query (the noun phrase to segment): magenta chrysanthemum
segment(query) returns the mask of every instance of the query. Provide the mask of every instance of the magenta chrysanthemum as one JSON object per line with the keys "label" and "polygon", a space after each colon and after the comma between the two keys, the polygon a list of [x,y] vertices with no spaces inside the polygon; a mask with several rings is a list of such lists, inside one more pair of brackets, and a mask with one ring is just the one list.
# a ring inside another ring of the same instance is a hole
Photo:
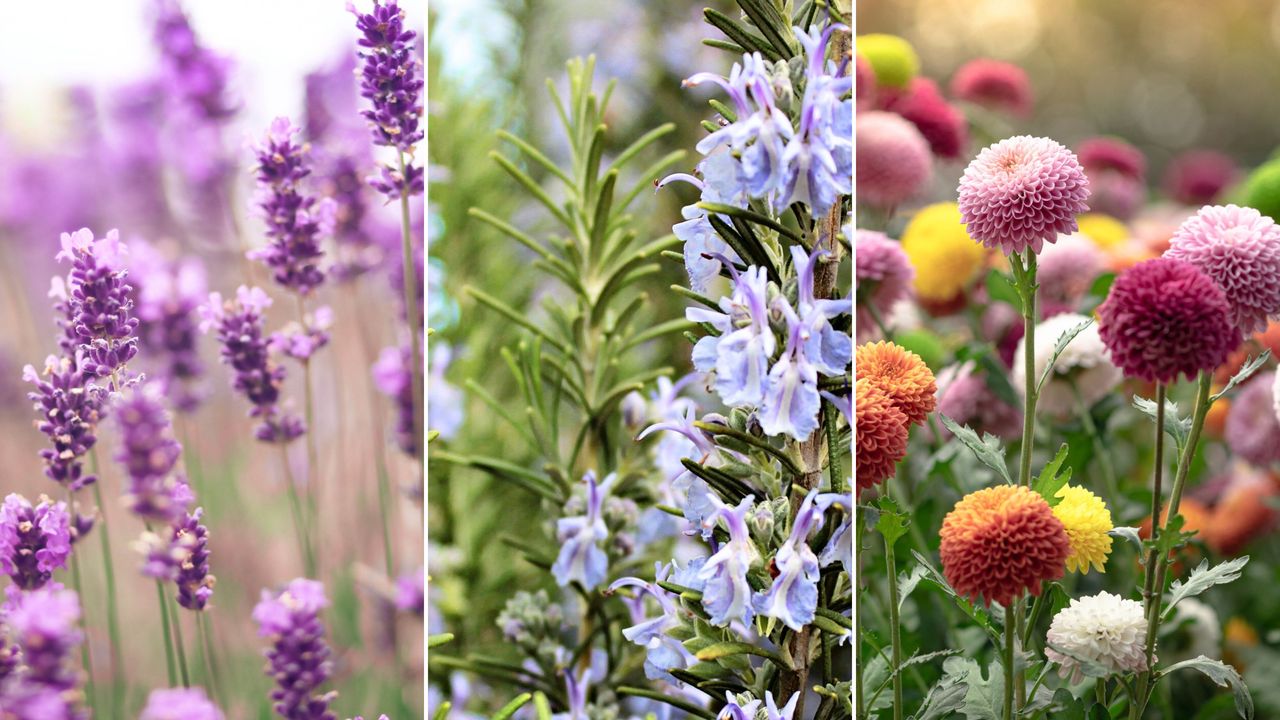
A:
{"label": "magenta chrysanthemum", "polygon": [[894,207],[916,195],[930,181],[932,174],[930,149],[926,140],[912,124],[896,114],[884,112],[865,112],[858,115],[855,129],[856,141],[856,173],[859,202],[878,207]]}
{"label": "magenta chrysanthemum", "polygon": [[1039,257],[1037,280],[1040,286],[1040,297],[1045,305],[1062,305],[1074,309],[1079,301],[1087,294],[1093,282],[1106,269],[1106,258],[1102,250],[1083,234],[1063,235],[1053,244],[1043,249]]}
{"label": "magenta chrysanthemum", "polygon": [[877,337],[877,327],[870,310],[874,308],[881,318],[887,318],[896,303],[911,296],[915,272],[901,246],[880,232],[859,229],[856,233],[855,245],[857,300],[857,326],[859,343]]}
{"label": "magenta chrysanthemum", "polygon": [[1190,263],[1166,257],[1149,260],[1135,265],[1117,278],[1106,301],[1098,308],[1100,336],[1110,352],[1112,361],[1128,376],[1150,381],[1171,382],[1181,374],[1191,378],[1201,371],[1211,371],[1227,359],[1229,353],[1239,345],[1242,336],[1230,319],[1230,308],[1222,291],[1210,278]]}
{"label": "magenta chrysanthemum", "polygon": [[1276,372],[1265,372],[1257,375],[1242,388],[1230,404],[1223,435],[1233,453],[1253,465],[1265,468],[1280,461],[1280,444],[1274,441],[1280,434],[1280,419],[1275,412],[1273,402],[1273,388],[1276,376]]}
{"label": "magenta chrysanthemum", "polygon": [[962,66],[953,77],[950,84],[950,93],[957,98],[983,107],[1024,117],[1030,114],[1032,105],[1032,93],[1028,76],[1022,68],[1009,63],[988,59],[975,59]]}
{"label": "magenta chrysanthemum", "polygon": [[1089,182],[1075,156],[1065,147],[1050,139],[1015,135],[982,150],[965,170],[958,187],[958,204],[969,235],[991,249],[998,248],[1008,255],[1029,249],[1038,253],[1045,241],[1053,242],[1060,235],[1077,231],[1076,214],[1088,211]]}
{"label": "magenta chrysanthemum", "polygon": [[1225,154],[1210,150],[1192,150],[1176,156],[1166,168],[1163,179],[1164,190],[1174,201],[1187,205],[1195,206],[1208,204],[1217,200],[1222,193],[1240,178],[1240,170],[1234,160]]}
{"label": "magenta chrysanthemum", "polygon": [[1222,288],[1231,307],[1233,320],[1243,333],[1258,332],[1266,330],[1268,317],[1280,316],[1280,228],[1273,220],[1254,209],[1228,205],[1204,207],[1193,217],[1185,221],[1174,234],[1165,255],[1171,258],[1187,261],[1201,270]]}
{"label": "magenta chrysanthemum", "polygon": [[968,124],[965,116],[944,98],[933,80],[922,77],[915,77],[904,91],[884,90],[877,99],[883,109],[897,113],[912,123],[927,141],[933,153],[940,158],[951,160],[960,158],[964,153],[968,140]]}
{"label": "magenta chrysanthemum", "polygon": [[1145,177],[1146,161],[1141,151],[1132,145],[1118,138],[1104,137],[1094,137],[1081,142],[1078,148],[1078,158],[1081,165],[1091,175],[1096,172],[1111,171],[1139,180]]}

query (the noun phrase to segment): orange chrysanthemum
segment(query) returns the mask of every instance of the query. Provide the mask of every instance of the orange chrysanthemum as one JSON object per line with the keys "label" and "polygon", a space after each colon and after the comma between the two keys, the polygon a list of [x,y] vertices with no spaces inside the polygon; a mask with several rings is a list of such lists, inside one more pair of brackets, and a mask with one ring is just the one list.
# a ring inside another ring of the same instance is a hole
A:
{"label": "orange chrysanthemum", "polygon": [[895,475],[896,465],[906,454],[908,435],[906,416],[877,385],[858,379],[855,383],[855,430],[857,450],[855,475],[859,492]]}
{"label": "orange chrysanthemum", "polygon": [[1006,606],[1025,591],[1039,596],[1042,582],[1061,578],[1065,572],[1065,563],[1070,551],[1070,542],[1063,524],[1040,495],[1023,486],[1001,485],[971,493],[960,500],[942,522],[940,553],[945,577],[960,595],[988,605],[994,601]]}
{"label": "orange chrysanthemum", "polygon": [[1266,474],[1259,472],[1245,477],[1237,477],[1231,486],[1226,489],[1215,506],[1203,534],[1206,544],[1220,555],[1233,556],[1240,554],[1249,543],[1273,527],[1276,520],[1276,512],[1268,505],[1280,491]]}
{"label": "orange chrysanthemum", "polygon": [[861,345],[857,348],[855,359],[856,377],[858,381],[866,381],[879,387],[893,402],[911,424],[923,424],[928,414],[936,408],[937,385],[933,373],[918,355],[890,342],[883,341]]}

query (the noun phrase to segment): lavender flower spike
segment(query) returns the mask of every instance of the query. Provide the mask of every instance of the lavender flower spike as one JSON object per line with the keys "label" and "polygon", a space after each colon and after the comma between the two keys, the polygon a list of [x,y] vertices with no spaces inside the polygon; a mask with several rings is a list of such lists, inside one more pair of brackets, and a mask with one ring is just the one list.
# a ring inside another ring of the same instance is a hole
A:
{"label": "lavender flower spike", "polygon": [[329,677],[332,671],[331,651],[324,638],[324,629],[319,619],[319,612],[328,605],[321,582],[299,578],[290,582],[282,592],[276,593],[264,590],[260,601],[253,610],[252,616],[259,626],[259,636],[271,639],[272,644],[264,653],[268,660],[267,672],[278,684],[271,694],[275,712],[286,720],[335,720],[336,716],[328,708],[336,693],[316,694],[319,688]]}
{"label": "lavender flower spike", "polygon": [[200,329],[205,333],[214,328],[222,345],[221,360],[235,370],[233,388],[246,396],[253,406],[249,415],[262,421],[255,436],[264,443],[288,443],[305,433],[305,425],[299,417],[280,408],[280,390],[285,378],[285,369],[270,359],[269,342],[263,331],[263,313],[272,301],[260,288],[239,286],[235,301],[224,301],[219,293],[210,294],[209,303],[198,308],[202,319]]}
{"label": "lavender flower spike", "polygon": [[124,495],[126,502],[132,512],[145,520],[169,524],[177,521],[185,511],[185,502],[190,496],[183,480],[176,476],[175,469],[181,454],[181,446],[174,437],[169,415],[153,386],[143,384],[117,406],[116,415],[121,435],[121,448],[115,458],[125,469],[130,483]]}
{"label": "lavender flower spike", "polygon": [[0,689],[0,707],[7,711],[5,717],[22,718],[47,718],[61,720],[86,720],[89,716],[82,706],[83,694],[79,686],[80,680],[75,652],[83,637],[78,627],[80,615],[80,603],[76,593],[69,590],[47,587],[18,595],[4,620],[21,652],[25,671],[17,673]]}
{"label": "lavender flower spike", "polygon": [[139,720],[224,720],[225,716],[207,696],[204,690],[198,687],[186,689],[158,689],[151,692]]}
{"label": "lavender flower spike", "polygon": [[92,475],[83,475],[83,458],[96,443],[95,427],[101,418],[104,393],[90,382],[83,371],[78,369],[71,358],[51,356],[46,359],[44,378],[30,365],[24,367],[23,378],[35,386],[35,391],[28,394],[39,417],[36,427],[50,439],[52,446],[41,450],[40,455],[45,463],[45,475],[50,479],[74,491],[92,484],[97,479]]}
{"label": "lavender flower spike", "polygon": [[69,316],[75,336],[79,339],[80,366],[89,377],[114,377],[137,354],[137,320],[133,315],[132,286],[126,282],[127,274],[122,261],[128,250],[119,240],[118,230],[111,230],[103,239],[95,239],[91,230],[86,228],[61,235],[61,249],[55,259],[71,261],[71,268],[67,282]]}
{"label": "lavender flower spike", "polygon": [[200,523],[204,508],[198,508],[192,513],[188,513],[183,521],[173,527],[173,544],[186,548],[187,552],[180,562],[176,582],[178,588],[177,601],[180,606],[198,612],[204,610],[212,596],[216,578],[209,571],[208,528]]}
{"label": "lavender flower spike", "polygon": [[66,567],[72,549],[72,533],[70,520],[65,502],[54,503],[46,497],[41,497],[38,505],[34,506],[22,496],[10,493],[0,507],[0,570],[9,575],[15,587],[28,591],[43,587],[51,580],[53,571]]}
{"label": "lavender flower spike", "polygon": [[606,579],[608,557],[599,544],[608,538],[608,533],[603,517],[602,510],[606,494],[616,478],[614,474],[607,475],[603,482],[597,483],[594,472],[588,471],[583,479],[586,486],[586,502],[585,515],[561,518],[557,523],[557,534],[561,547],[558,557],[551,570],[560,586],[565,586],[574,581],[580,583],[585,590],[592,590]]}
{"label": "lavender flower spike", "polygon": [[309,144],[295,142],[299,130],[285,117],[278,117],[272,123],[262,144],[255,149],[258,163],[256,173],[259,186],[258,207],[267,224],[269,246],[249,252],[250,259],[261,260],[273,270],[274,279],[284,287],[303,296],[308,295],[324,281],[324,274],[317,266],[323,254],[320,245],[320,237],[331,235],[336,221],[336,206],[331,199],[318,200],[302,190],[301,181],[312,172],[307,159],[310,149]]}
{"label": "lavender flower spike", "polygon": [[703,590],[703,604],[713,625],[723,627],[735,620],[750,624],[753,614],[751,595],[752,591],[747,579],[747,571],[760,560],[760,555],[749,535],[746,517],[754,505],[754,496],[747,496],[735,507],[726,505],[716,498],[711,499],[720,506],[714,518],[723,519],[731,539],[709,558],[698,572],[697,577],[705,583]]}
{"label": "lavender flower spike", "polygon": [[[362,35],[358,41],[362,63],[360,70],[360,95],[370,101],[371,107],[360,114],[369,121],[375,144],[394,148],[403,156],[412,154],[414,145],[425,137],[419,123],[423,111],[421,93],[424,85],[415,40],[418,34],[404,27],[405,14],[394,0],[385,3],[375,0],[371,13],[359,13],[350,2],[347,7],[356,17],[356,26]],[[383,166],[380,178],[371,181],[371,185],[391,199],[422,193],[425,185],[423,169],[406,160],[402,167]]]}

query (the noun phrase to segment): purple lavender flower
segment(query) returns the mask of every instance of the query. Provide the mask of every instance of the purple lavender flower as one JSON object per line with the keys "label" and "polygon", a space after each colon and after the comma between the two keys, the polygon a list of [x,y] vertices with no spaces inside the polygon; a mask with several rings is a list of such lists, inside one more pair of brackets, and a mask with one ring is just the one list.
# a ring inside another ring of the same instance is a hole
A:
{"label": "purple lavender flower", "polygon": [[331,140],[336,135],[346,136],[351,129],[360,131],[363,140],[363,129],[356,118],[357,108],[357,98],[355,77],[357,66],[354,48],[343,49],[340,55],[324,67],[306,75],[304,79],[304,128],[308,139],[317,144]]}
{"label": "purple lavender flower", "polygon": [[252,616],[259,626],[259,637],[271,638],[272,644],[264,653],[268,660],[267,672],[278,684],[270,694],[275,712],[286,720],[334,720],[336,716],[328,708],[336,693],[315,694],[332,673],[331,651],[324,637],[324,629],[319,619],[319,612],[328,605],[321,582],[299,578],[290,582],[282,592],[277,593],[264,590],[260,601],[254,608]]}
{"label": "purple lavender flower", "polygon": [[[403,453],[415,458],[420,440],[415,432],[412,379],[410,374],[412,364],[411,351],[406,344],[396,347],[388,347],[383,349],[379,359],[371,369],[376,387],[385,395],[393,399],[396,409],[396,417],[395,430],[398,443]],[[438,419],[433,417],[433,422]]]}
{"label": "purple lavender flower", "polygon": [[96,481],[95,476],[83,474],[83,458],[96,443],[95,427],[101,418],[104,395],[100,389],[88,382],[84,373],[75,367],[71,359],[48,356],[43,379],[30,364],[24,367],[23,378],[35,386],[35,391],[28,394],[40,418],[36,427],[51,439],[52,447],[40,450],[40,455],[45,463],[45,473],[48,478],[75,491]]}
{"label": "purple lavender flower", "polygon": [[137,315],[141,322],[138,334],[145,357],[151,359],[159,368],[158,379],[172,406],[179,412],[192,412],[198,407],[205,394],[200,382],[203,375],[203,365],[198,353],[196,309],[207,296],[206,270],[199,258],[191,255],[172,262],[147,242],[135,242],[131,246],[133,276],[137,285]]}
{"label": "purple lavender flower", "polygon": [[[349,3],[348,8],[356,17],[356,27],[362,34],[358,41],[363,64],[360,70],[360,95],[371,102],[371,107],[360,114],[368,120],[372,130],[375,144],[394,148],[403,156],[412,154],[414,145],[425,136],[418,123],[422,114],[421,92],[423,87],[421,66],[415,41],[417,33],[404,27],[404,14],[395,0],[383,4],[380,0],[375,0],[372,13],[360,13]],[[380,177],[370,183],[391,199],[423,193],[425,182],[423,169],[405,160],[402,172],[400,167],[382,166]]]}
{"label": "purple lavender flower", "polygon": [[15,674],[0,691],[0,704],[10,716],[19,719],[82,720],[90,717],[81,704],[80,676],[76,669],[75,651],[83,637],[77,626],[80,616],[80,602],[75,592],[48,587],[17,595],[4,620],[22,655],[24,671]]}
{"label": "purple lavender flower", "polygon": [[188,19],[177,0],[157,0],[154,30],[155,40],[161,55],[161,65],[169,92],[204,119],[224,121],[234,114],[236,106],[227,96],[228,79],[231,67],[230,61],[201,45]]}
{"label": "purple lavender flower", "polygon": [[60,261],[66,259],[72,263],[67,282],[69,312],[75,334],[79,341],[80,365],[89,377],[113,377],[113,385],[119,388],[120,378],[115,377],[137,353],[137,318],[133,317],[132,286],[127,283],[122,261],[129,249],[120,241],[117,230],[110,230],[104,239],[95,239],[92,231],[85,227],[77,232],[61,234],[61,250],[55,258]]}
{"label": "purple lavender flower", "polygon": [[109,115],[115,140],[108,149],[109,173],[120,192],[130,224],[150,235],[170,235],[174,228],[174,219],[165,193],[164,160],[159,138],[162,130],[164,104],[166,97],[164,82],[158,77],[150,77],[116,88],[111,96]]}
{"label": "purple lavender flower", "polygon": [[608,556],[598,544],[608,539],[608,532],[602,513],[605,498],[616,478],[614,474],[607,475],[603,482],[597,483],[595,473],[588,471],[583,478],[586,488],[585,515],[565,517],[557,520],[557,539],[562,544],[557,559],[551,569],[559,586],[565,586],[576,581],[586,590],[591,590],[606,580]]}
{"label": "purple lavender flower", "polygon": [[130,483],[123,497],[130,510],[142,519],[170,524],[182,517],[190,492],[175,472],[182,448],[174,437],[170,417],[153,386],[145,385],[136,389],[116,406],[115,413],[121,436],[121,448],[115,458],[125,469]]}
{"label": "purple lavender flower", "polygon": [[823,503],[814,503],[819,494],[815,488],[806,496],[795,517],[790,535],[777,552],[774,559],[774,566],[778,572],[769,588],[754,597],[754,608],[757,613],[780,620],[789,627],[797,631],[813,621],[818,599],[817,582],[819,575],[819,562],[807,541],[808,536],[823,525]]}
{"label": "purple lavender flower", "polygon": [[425,605],[425,568],[421,566],[415,570],[404,574],[397,578],[395,582],[396,587],[395,604],[398,609],[416,614],[420,618],[424,615]]}
{"label": "purple lavender flower", "polygon": [[749,535],[746,517],[754,505],[754,497],[748,495],[735,507],[728,506],[717,498],[711,498],[719,507],[712,521],[723,520],[730,537],[729,541],[710,557],[696,574],[703,583],[703,605],[713,625],[723,627],[735,619],[749,625],[753,617],[752,590],[747,578],[748,570],[760,561],[760,555]]}
{"label": "purple lavender flower", "polygon": [[321,166],[319,182],[322,194],[334,204],[334,220],[333,235],[336,242],[336,257],[333,264],[333,273],[338,281],[349,281],[381,265],[387,253],[373,229],[377,227],[368,213],[368,187],[364,180],[366,167],[373,162],[351,151],[341,150],[327,154]]}
{"label": "purple lavender flower", "polygon": [[5,613],[0,611],[0,699],[4,694],[4,689],[10,677],[15,677],[21,663],[21,652],[17,645],[9,639],[9,632],[5,624]]}
{"label": "purple lavender flower", "polygon": [[326,305],[318,308],[304,318],[304,323],[292,322],[270,336],[270,349],[305,363],[314,354],[330,342],[329,328],[333,325],[333,314],[331,308]]}
{"label": "purple lavender flower", "polygon": [[310,144],[294,142],[298,129],[285,117],[278,117],[272,123],[262,143],[255,149],[258,164],[255,170],[259,188],[258,207],[267,224],[269,246],[249,252],[249,258],[261,260],[273,270],[275,280],[286,288],[303,296],[308,295],[324,281],[324,274],[317,266],[323,254],[319,237],[331,234],[336,220],[336,205],[329,199],[320,200],[302,190],[300,182],[312,172],[308,159]]}
{"label": "purple lavender flower", "polygon": [[[694,664],[697,660],[679,640],[667,634],[671,630],[681,626],[681,613],[674,595],[656,584],[669,576],[672,567],[656,563],[655,568],[655,582],[651,583],[635,577],[627,577],[617,580],[610,585],[607,592],[611,594],[624,587],[635,587],[638,594],[627,602],[634,624],[621,632],[627,640],[646,650],[645,675],[652,680],[676,681],[669,671],[674,668],[684,669]],[[654,599],[658,604],[659,613],[653,617],[646,617],[645,602],[646,595]]]}
{"label": "purple lavender flower", "polygon": [[853,99],[843,99],[852,91],[853,76],[838,74],[825,58],[827,42],[833,32],[849,30],[844,25],[831,25],[820,33],[815,30],[810,35],[795,27],[796,37],[804,47],[809,59],[798,130],[788,143],[782,160],[785,167],[782,188],[774,197],[774,209],[781,211],[796,201],[808,204],[815,216],[826,214],[841,196],[852,193],[852,155],[853,135],[850,123],[853,115]]}
{"label": "purple lavender flower", "polygon": [[307,430],[302,420],[294,414],[280,408],[280,390],[285,378],[285,369],[271,360],[268,341],[263,335],[263,313],[272,301],[260,288],[239,286],[235,302],[225,301],[219,293],[212,293],[207,304],[198,309],[202,319],[200,326],[203,333],[215,328],[222,347],[221,360],[235,370],[233,388],[247,397],[253,406],[249,416],[262,419],[255,435],[260,441],[272,443],[287,443],[301,436]]}
{"label": "purple lavender flower", "polygon": [[138,720],[224,720],[224,715],[207,695],[201,687],[189,688],[159,689],[152,691]]}
{"label": "purple lavender flower", "polygon": [[721,334],[705,336],[695,345],[692,358],[695,369],[704,372],[716,371],[715,390],[726,405],[758,405],[763,401],[768,382],[769,362],[776,348],[776,340],[769,326],[767,307],[768,280],[764,268],[752,266],[740,275],[735,274],[733,295],[719,301],[720,313],[699,307],[686,309],[686,318],[690,321],[709,324]]}
{"label": "purple lavender flower", "polygon": [[762,430],[769,435],[788,435],[799,441],[807,440],[819,424],[818,417],[821,402],[817,387],[817,368],[805,352],[801,339],[803,327],[791,308],[783,301],[778,304],[787,316],[789,328],[788,339],[784,350],[769,372],[768,387],[758,417]]}
{"label": "purple lavender flower", "polygon": [[203,508],[198,508],[192,513],[188,513],[183,521],[173,527],[173,544],[187,547],[187,552],[180,562],[176,582],[178,588],[177,601],[181,607],[198,612],[204,610],[212,596],[216,578],[209,571],[208,528],[200,523],[203,513]]}
{"label": "purple lavender flower", "polygon": [[54,571],[65,567],[72,550],[72,530],[66,504],[62,502],[55,503],[42,496],[34,508],[26,498],[16,494],[9,494],[0,506],[0,570],[9,575],[15,586],[25,591],[34,590],[45,586],[51,579]]}

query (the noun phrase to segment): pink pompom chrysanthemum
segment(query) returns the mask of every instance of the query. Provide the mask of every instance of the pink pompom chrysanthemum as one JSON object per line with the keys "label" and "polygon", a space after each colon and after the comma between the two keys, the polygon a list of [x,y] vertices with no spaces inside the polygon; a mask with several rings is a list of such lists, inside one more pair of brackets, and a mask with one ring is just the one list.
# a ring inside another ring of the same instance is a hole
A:
{"label": "pink pompom chrysanthemum", "polygon": [[860,229],[856,231],[855,250],[855,278],[857,289],[857,334],[860,343],[878,337],[876,323],[870,311],[872,306],[882,319],[889,317],[895,304],[914,295],[912,285],[915,275],[915,271],[900,245],[881,232]]}
{"label": "pink pompom chrysanthemum", "polygon": [[[989,385],[985,378],[977,372],[976,363],[971,360],[945,368],[937,375],[938,395],[937,411],[962,425],[966,425],[980,433],[989,433],[998,437],[1009,439],[1017,436],[1022,428],[1023,417],[1020,409],[1002,399]],[[949,431],[943,430],[944,434],[949,437]]]}
{"label": "pink pompom chrysanthemum", "polygon": [[1078,152],[1079,161],[1090,179],[1092,195],[1090,205],[1093,210],[1124,220],[1132,219],[1144,202],[1146,194],[1145,178],[1146,159],[1136,147],[1122,140],[1108,137],[1097,137],[1086,140],[1079,145]]}
{"label": "pink pompom chrysanthemum", "polygon": [[1107,257],[1096,244],[1080,233],[1060,236],[1056,242],[1045,248],[1040,253],[1037,280],[1040,286],[1040,295],[1044,304],[1059,304],[1073,308],[1088,292],[1095,279],[1105,270]]}
{"label": "pink pompom chrysanthemum", "polygon": [[1079,144],[1078,153],[1079,162],[1091,176],[1095,172],[1111,171],[1139,180],[1145,178],[1146,160],[1141,151],[1132,145],[1118,138],[1106,137],[1095,137],[1083,141]]}
{"label": "pink pompom chrysanthemum", "polygon": [[1166,168],[1163,179],[1164,190],[1174,201],[1187,205],[1195,206],[1208,204],[1217,200],[1222,193],[1239,179],[1240,171],[1234,160],[1225,154],[1209,150],[1192,150],[1179,155],[1172,160]]}
{"label": "pink pompom chrysanthemum", "polygon": [[973,60],[962,66],[953,77],[950,84],[950,93],[957,98],[990,109],[1022,117],[1028,116],[1032,108],[1032,92],[1028,76],[1022,68],[1006,62],[983,58]]}
{"label": "pink pompom chrysanthemum", "polygon": [[1210,278],[1190,263],[1165,257],[1140,262],[1116,278],[1107,299],[1098,309],[1100,335],[1111,354],[1112,362],[1128,376],[1152,382],[1173,382],[1180,374],[1191,378],[1201,371],[1211,371],[1223,362],[1241,341],[1240,333],[1231,321],[1230,308],[1222,291]]}
{"label": "pink pompom chrysanthemum", "polygon": [[898,115],[885,112],[859,113],[855,127],[856,151],[856,177],[859,202],[882,208],[895,207],[919,193],[932,178],[932,160],[928,143],[913,124]]}
{"label": "pink pompom chrysanthemum", "polygon": [[1198,267],[1222,288],[1232,309],[1233,319],[1242,332],[1248,333],[1266,330],[1268,317],[1280,316],[1280,227],[1270,218],[1251,208],[1228,205],[1203,207],[1194,217],[1188,219],[1175,231],[1165,256],[1186,261]]}
{"label": "pink pompom chrysanthemum", "polygon": [[855,55],[855,105],[857,110],[861,111],[869,108],[874,100],[877,86],[874,70],[868,60],[861,55]]}
{"label": "pink pompom chrysanthemum", "polygon": [[953,160],[961,158],[968,142],[968,124],[965,116],[944,98],[933,80],[916,76],[905,90],[883,89],[876,99],[882,109],[897,113],[915,125],[928,142],[931,150],[939,158]]}
{"label": "pink pompom chrysanthemum", "polygon": [[1045,241],[1053,242],[1059,235],[1077,231],[1076,214],[1088,211],[1089,182],[1074,154],[1064,146],[1050,139],[1015,135],[982,150],[965,170],[958,187],[958,204],[969,235],[990,248],[998,248],[1008,255],[1029,249],[1038,254]]}
{"label": "pink pompom chrysanthemum", "polygon": [[1280,462],[1280,443],[1275,442],[1280,435],[1280,420],[1275,413],[1273,403],[1273,390],[1276,372],[1259,373],[1238,392],[1229,407],[1223,436],[1234,454],[1254,465],[1265,468]]}

